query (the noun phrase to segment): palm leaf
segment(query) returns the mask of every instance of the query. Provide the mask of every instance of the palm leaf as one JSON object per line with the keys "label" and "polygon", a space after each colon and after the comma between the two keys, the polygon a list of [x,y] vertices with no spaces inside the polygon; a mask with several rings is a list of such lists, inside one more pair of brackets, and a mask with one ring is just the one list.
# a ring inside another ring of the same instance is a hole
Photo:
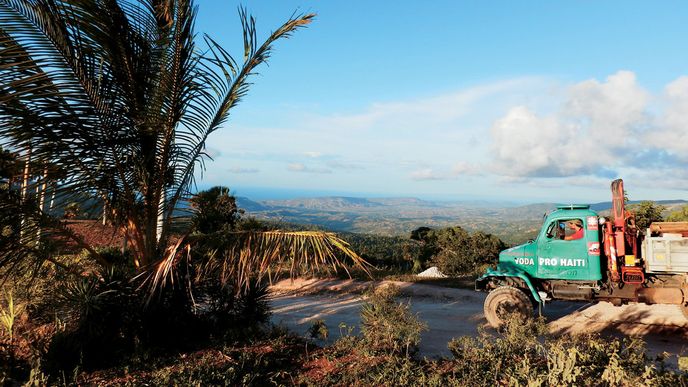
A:
{"label": "palm leaf", "polygon": [[[197,236],[184,243],[181,239],[169,249],[167,257],[159,261],[151,270],[144,282],[149,285],[151,296],[163,288],[179,282],[193,274],[195,284],[214,277],[223,285],[232,287],[237,293],[247,290],[253,280],[261,280],[272,271],[287,268],[291,277],[296,277],[298,268],[303,266],[318,270],[323,269],[328,271],[342,269],[349,273],[348,266],[358,267],[370,276],[370,265],[354,251],[350,248],[349,244],[333,233],[316,231],[239,231]],[[206,247],[204,256],[192,255],[193,249]],[[188,270],[191,265],[193,270]]]}

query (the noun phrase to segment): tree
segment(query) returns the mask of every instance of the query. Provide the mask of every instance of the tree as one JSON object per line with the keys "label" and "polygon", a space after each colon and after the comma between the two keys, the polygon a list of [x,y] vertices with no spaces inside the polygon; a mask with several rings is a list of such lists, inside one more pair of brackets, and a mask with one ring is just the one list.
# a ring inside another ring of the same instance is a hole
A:
{"label": "tree", "polygon": [[411,237],[416,236],[424,243],[423,250],[428,259],[440,269],[444,274],[455,275],[469,274],[482,270],[481,266],[495,262],[500,251],[507,247],[497,236],[478,231],[471,234],[459,226],[455,226],[436,230],[425,228],[419,229],[413,232]]}
{"label": "tree", "polygon": [[635,214],[635,220],[637,228],[644,233],[651,223],[664,221],[663,220],[662,212],[667,208],[652,201],[643,201],[637,204],[629,206],[629,210]]}
{"label": "tree", "polygon": [[[239,10],[244,42],[243,62],[239,63],[209,35],[198,37],[194,30],[196,11],[193,0],[0,0],[0,145],[26,151],[26,158],[37,163],[50,164],[55,176],[61,176],[55,192],[60,202],[83,201],[84,197],[103,204],[113,225],[121,228],[138,271],[154,270],[152,283],[160,283],[178,265],[184,245],[195,242],[184,232],[172,238],[171,231],[177,219],[173,214],[191,198],[196,170],[204,168],[206,143],[210,135],[225,125],[231,111],[246,94],[256,68],[269,59],[274,42],[288,37],[311,22],[313,14],[293,16],[260,43],[257,38],[255,21],[243,8]],[[45,211],[37,200],[27,200],[20,203],[24,233],[29,239],[0,250],[0,268],[16,267],[14,263],[34,257],[46,258],[31,240],[42,232],[68,239],[89,251],[92,257],[107,266],[107,261],[55,217]],[[278,249],[265,241],[293,242],[320,249],[327,240],[330,248],[337,248],[340,242],[327,235],[252,235],[237,239],[254,254],[274,254]],[[288,255],[270,256],[271,260],[314,260],[308,249],[301,248]],[[0,216],[6,216],[18,203],[0,203]],[[31,180],[30,190],[46,184],[47,177]],[[324,262],[331,263],[332,250],[322,249]],[[358,256],[344,248],[349,257],[360,263]],[[246,249],[226,249],[242,256]],[[258,270],[265,270],[268,265],[261,261]],[[248,271],[240,271],[233,274],[244,275]]]}
{"label": "tree", "polygon": [[220,231],[230,231],[234,230],[242,212],[237,206],[235,198],[229,194],[229,188],[225,187],[217,186],[208,190],[202,191],[196,194],[191,200],[191,204],[195,211],[192,228],[195,232],[206,233],[204,234]]}
{"label": "tree", "polygon": [[673,211],[668,215],[666,220],[670,222],[683,222],[688,221],[688,205],[683,205],[680,209]]}

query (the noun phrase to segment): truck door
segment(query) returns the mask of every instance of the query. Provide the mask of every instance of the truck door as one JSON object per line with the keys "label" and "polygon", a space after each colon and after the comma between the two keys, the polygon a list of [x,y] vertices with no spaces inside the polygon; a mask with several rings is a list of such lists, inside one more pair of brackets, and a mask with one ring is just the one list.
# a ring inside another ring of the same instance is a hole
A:
{"label": "truck door", "polygon": [[[547,227],[545,234],[538,241],[537,256],[538,278],[571,279],[583,279],[588,270],[588,247],[584,220],[579,218],[563,218],[553,220]],[[579,225],[583,231],[577,231],[575,225]]]}

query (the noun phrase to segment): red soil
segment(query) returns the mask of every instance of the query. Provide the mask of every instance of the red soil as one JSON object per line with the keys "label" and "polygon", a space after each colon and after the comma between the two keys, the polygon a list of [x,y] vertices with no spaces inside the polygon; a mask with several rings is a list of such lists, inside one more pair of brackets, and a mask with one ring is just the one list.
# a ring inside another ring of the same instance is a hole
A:
{"label": "red soil", "polygon": [[[121,247],[123,242],[123,235],[121,231],[110,225],[103,225],[99,220],[66,220],[65,223],[68,228],[83,239],[86,244],[95,247],[108,247],[112,246],[117,247]],[[70,241],[69,245],[76,248],[76,243]]]}

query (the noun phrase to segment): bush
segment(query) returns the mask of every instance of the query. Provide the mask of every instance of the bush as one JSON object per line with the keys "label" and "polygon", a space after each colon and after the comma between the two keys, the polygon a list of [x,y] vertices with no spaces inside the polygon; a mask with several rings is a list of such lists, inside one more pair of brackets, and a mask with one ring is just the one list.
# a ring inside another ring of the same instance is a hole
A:
{"label": "bush", "polygon": [[361,315],[362,332],[364,343],[373,351],[380,351],[388,353],[409,355],[417,352],[421,332],[428,329],[426,325],[418,320],[417,316],[410,313],[410,304],[397,303],[395,297],[399,296],[399,287],[389,285],[368,293],[366,303],[362,306]]}
{"label": "bush", "polygon": [[643,341],[636,339],[608,339],[595,335],[566,335],[555,337],[548,334],[544,320],[538,319],[525,322],[517,317],[509,320],[503,332],[496,338],[482,331],[477,338],[465,337],[452,340],[448,346],[454,357],[451,372],[468,385],[490,385],[497,384],[546,386],[551,385],[677,385],[688,382],[686,375],[667,371],[662,360],[656,363],[647,357]]}
{"label": "bush", "polygon": [[422,234],[425,241],[428,254],[432,254],[430,259],[433,265],[437,266],[442,273],[452,276],[456,276],[479,273],[485,266],[496,262],[500,251],[506,248],[505,244],[496,236],[478,231],[471,234],[458,226],[439,230],[431,230]]}
{"label": "bush", "polygon": [[673,222],[683,222],[688,221],[688,205],[684,205],[679,209],[671,212],[667,217],[666,221]]}
{"label": "bush", "polygon": [[628,206],[628,210],[634,213],[635,217],[635,223],[639,231],[644,234],[647,228],[654,222],[662,222],[663,218],[662,213],[667,209],[662,205],[660,205],[652,201],[642,201],[642,202]]}
{"label": "bush", "polygon": [[[563,336],[556,337],[549,334],[544,320],[540,319],[524,322],[520,319],[511,318],[503,331],[493,335],[481,330],[478,337],[463,337],[452,340],[448,346],[454,357],[432,360],[415,358],[385,353],[371,353],[363,350],[364,339],[356,345],[335,345],[324,350],[322,357],[312,360],[311,364],[321,364],[327,372],[323,374],[308,372],[301,375],[297,383],[312,386],[341,385],[364,386],[370,385],[423,386],[556,386],[625,386],[629,385],[658,386],[688,385],[688,374],[667,368],[662,359],[654,360],[647,356],[642,341],[635,339],[615,339],[603,338],[597,335]],[[347,344],[351,337],[346,337]]]}
{"label": "bush", "polygon": [[144,298],[129,281],[128,276],[114,270],[104,270],[102,274],[94,273],[84,276],[77,276],[61,282],[56,290],[55,298],[48,301],[55,306],[57,318],[64,322],[65,328],[54,336],[46,355],[46,369],[55,375],[65,371],[69,372],[77,366],[87,369],[93,369],[113,365],[127,358],[135,349],[136,340],[140,338],[141,314]]}
{"label": "bush", "polygon": [[308,332],[309,336],[314,339],[327,340],[329,335],[329,331],[327,326],[324,320],[320,319],[314,321],[312,325],[309,327]]}
{"label": "bush", "polygon": [[75,202],[70,202],[72,203],[67,204],[64,210],[64,218],[69,219],[73,219],[78,218],[81,214],[81,207],[79,203]]}
{"label": "bush", "polygon": [[191,205],[196,211],[192,220],[192,226],[194,231],[206,234],[222,231],[229,231],[234,229],[243,211],[238,209],[234,196],[230,195],[227,187],[216,186],[208,190],[198,192],[191,200]]}

